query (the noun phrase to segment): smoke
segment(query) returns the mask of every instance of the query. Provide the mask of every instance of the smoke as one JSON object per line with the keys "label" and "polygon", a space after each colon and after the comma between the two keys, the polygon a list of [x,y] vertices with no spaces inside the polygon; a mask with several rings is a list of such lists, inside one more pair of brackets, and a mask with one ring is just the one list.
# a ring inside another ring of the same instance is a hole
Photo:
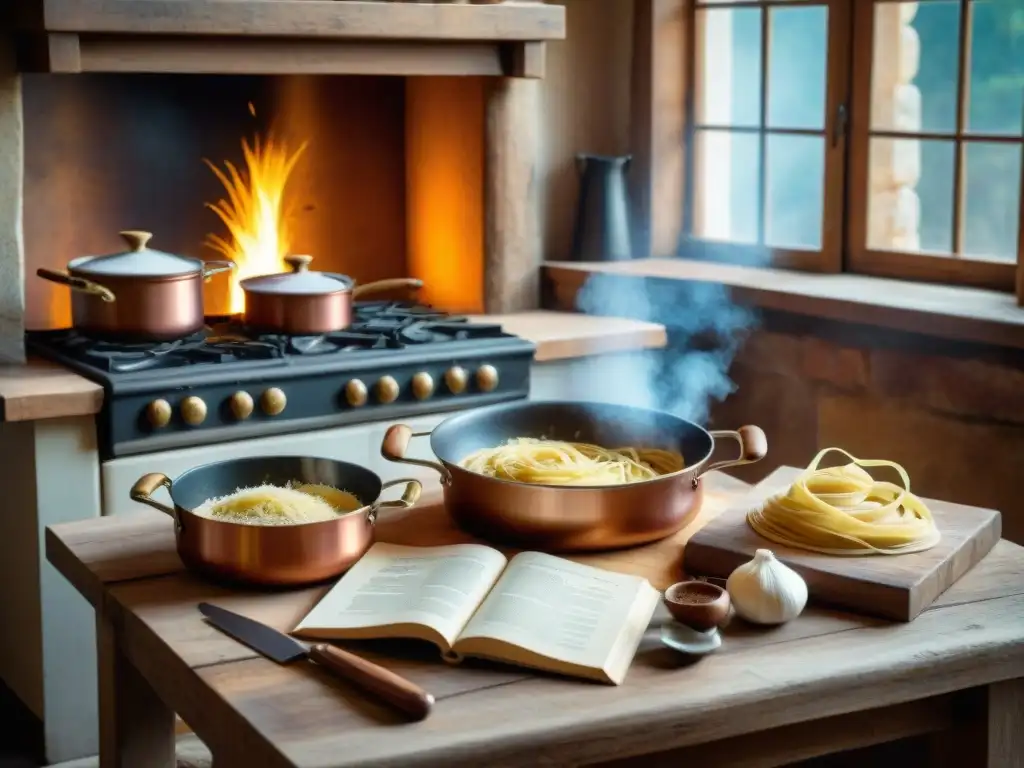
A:
{"label": "smoke", "polygon": [[729,376],[729,369],[737,351],[758,321],[757,313],[732,302],[727,286],[709,282],[647,281],[616,274],[594,274],[583,285],[576,298],[578,309],[587,314],[626,317],[664,324],[669,331],[669,346],[662,350],[651,350],[590,371],[591,385],[617,402],[669,412],[699,424],[706,424],[712,404],[722,400],[737,388]]}

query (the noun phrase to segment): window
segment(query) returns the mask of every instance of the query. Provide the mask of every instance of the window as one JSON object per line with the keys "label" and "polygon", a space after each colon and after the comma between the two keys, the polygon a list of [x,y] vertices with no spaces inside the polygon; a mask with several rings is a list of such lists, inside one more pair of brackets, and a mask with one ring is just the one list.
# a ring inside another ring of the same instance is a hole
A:
{"label": "window", "polygon": [[[1024,0],[641,0],[636,42],[642,77],[635,92],[650,94],[649,145],[636,154],[649,158],[651,231],[674,233],[672,250],[679,255],[829,272],[843,271],[1013,290],[1024,247]],[[680,184],[682,193],[661,203],[656,193],[672,183]],[[676,163],[670,138],[675,128],[683,135],[681,159]],[[650,82],[643,84],[645,44]]]}

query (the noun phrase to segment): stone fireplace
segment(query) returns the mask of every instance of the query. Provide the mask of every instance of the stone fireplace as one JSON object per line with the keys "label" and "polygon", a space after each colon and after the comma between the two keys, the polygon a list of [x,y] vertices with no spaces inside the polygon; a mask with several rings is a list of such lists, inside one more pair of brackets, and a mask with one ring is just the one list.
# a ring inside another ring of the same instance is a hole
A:
{"label": "stone fireplace", "polygon": [[[544,72],[544,40],[564,37],[564,8],[540,3],[408,3],[337,0],[105,0],[32,0],[7,20],[14,34],[0,38],[0,158],[6,183],[0,196],[0,359],[23,362],[23,332],[70,324],[69,290],[35,277],[38,267],[61,270],[75,256],[120,251],[120,229],[153,231],[153,248],[210,259],[220,257],[209,245],[210,236],[231,237],[209,206],[228,195],[210,166],[226,171],[231,164],[245,174],[242,143],[276,141],[287,153],[306,145],[287,183],[293,252],[312,254],[315,269],[348,273],[360,282],[411,275],[425,281],[420,299],[454,312],[511,311],[537,307],[540,248],[535,211],[531,207],[539,112],[537,80]],[[230,312],[228,278],[218,277],[205,286],[207,313]]]}

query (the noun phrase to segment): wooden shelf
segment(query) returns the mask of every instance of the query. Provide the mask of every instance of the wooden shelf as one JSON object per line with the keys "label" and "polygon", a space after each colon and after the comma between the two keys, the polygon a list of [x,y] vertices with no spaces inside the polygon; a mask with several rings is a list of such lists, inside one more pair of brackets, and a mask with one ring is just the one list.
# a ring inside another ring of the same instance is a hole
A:
{"label": "wooden shelf", "polygon": [[262,74],[498,75],[524,77],[543,76],[543,41],[565,38],[565,8],[538,2],[507,2],[484,5],[453,3],[358,2],[350,0],[20,0],[16,9],[7,9],[19,41],[19,62],[24,70],[67,73],[88,72],[157,72]]}

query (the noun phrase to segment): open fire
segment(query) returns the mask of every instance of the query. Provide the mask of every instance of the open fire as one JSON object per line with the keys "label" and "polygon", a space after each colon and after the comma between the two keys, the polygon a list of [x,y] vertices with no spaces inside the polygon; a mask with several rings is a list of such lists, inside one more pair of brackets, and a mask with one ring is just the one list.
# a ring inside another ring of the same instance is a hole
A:
{"label": "open fire", "polygon": [[289,178],[308,145],[305,141],[293,152],[286,142],[269,135],[262,139],[257,135],[251,144],[243,138],[242,144],[244,165],[240,170],[233,162],[225,161],[223,170],[208,160],[204,160],[225,188],[228,197],[206,205],[216,213],[228,230],[228,237],[209,234],[206,241],[208,246],[236,264],[236,270],[230,276],[229,312],[236,315],[245,311],[245,298],[239,282],[250,277],[286,271],[285,256],[289,255],[292,243],[291,221],[293,210],[286,196],[286,189]]}

